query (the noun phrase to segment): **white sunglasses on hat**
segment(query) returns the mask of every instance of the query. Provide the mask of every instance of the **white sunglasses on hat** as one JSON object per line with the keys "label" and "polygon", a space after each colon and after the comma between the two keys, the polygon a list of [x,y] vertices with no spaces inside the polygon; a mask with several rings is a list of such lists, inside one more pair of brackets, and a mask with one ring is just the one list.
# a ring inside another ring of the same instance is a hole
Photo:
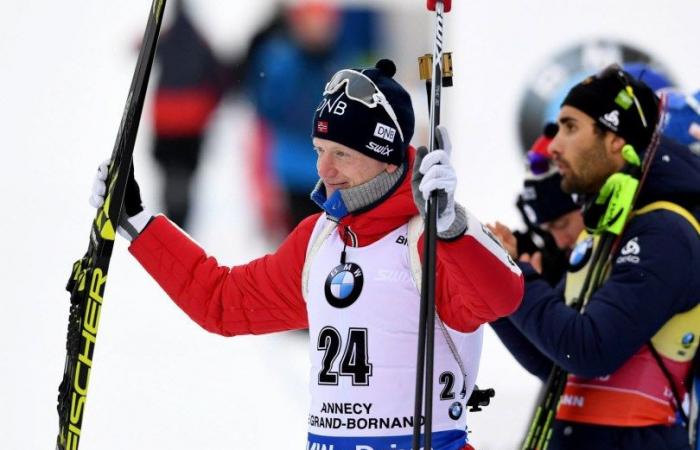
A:
{"label": "white sunglasses on hat", "polygon": [[379,105],[382,106],[393,122],[399,133],[402,143],[404,143],[404,136],[396,115],[393,109],[385,96],[371,79],[362,73],[351,69],[344,69],[337,72],[326,85],[324,91],[323,95],[334,94],[345,84],[345,95],[352,100],[359,102],[370,108],[374,108]]}

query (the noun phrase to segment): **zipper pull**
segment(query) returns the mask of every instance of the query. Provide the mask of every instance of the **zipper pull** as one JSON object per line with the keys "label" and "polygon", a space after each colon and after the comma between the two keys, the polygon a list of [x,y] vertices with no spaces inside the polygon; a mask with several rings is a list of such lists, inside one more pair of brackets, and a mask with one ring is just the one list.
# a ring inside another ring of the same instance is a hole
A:
{"label": "zipper pull", "polygon": [[348,233],[348,227],[344,225],[342,225],[344,231],[342,235],[343,243],[343,249],[341,252],[340,260],[340,264],[343,265],[346,263],[346,253]]}

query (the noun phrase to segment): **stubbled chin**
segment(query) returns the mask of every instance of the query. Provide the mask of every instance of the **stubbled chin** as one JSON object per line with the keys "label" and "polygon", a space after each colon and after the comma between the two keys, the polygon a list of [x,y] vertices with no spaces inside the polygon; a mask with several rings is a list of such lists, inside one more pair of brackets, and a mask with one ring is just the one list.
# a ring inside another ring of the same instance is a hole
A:
{"label": "stubbled chin", "polygon": [[330,198],[337,189],[338,191],[338,188],[333,186],[329,186],[329,185],[324,183],[324,185],[326,193],[326,198]]}
{"label": "stubbled chin", "polygon": [[324,184],[327,198],[328,198],[336,191],[341,189],[345,189],[349,187],[351,187],[346,183],[343,184],[330,186],[328,184]]}
{"label": "stubbled chin", "polygon": [[560,188],[566,193],[570,194],[574,192],[574,188],[572,180],[562,174],[562,179],[560,184]]}

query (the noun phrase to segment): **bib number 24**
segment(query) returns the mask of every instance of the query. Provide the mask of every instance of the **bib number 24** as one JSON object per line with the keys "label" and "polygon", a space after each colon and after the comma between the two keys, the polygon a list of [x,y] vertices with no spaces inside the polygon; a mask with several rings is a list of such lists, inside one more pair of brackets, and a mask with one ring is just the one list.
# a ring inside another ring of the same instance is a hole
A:
{"label": "bib number 24", "polygon": [[[344,343],[340,332],[333,327],[327,326],[320,330],[316,349],[324,352],[321,369],[318,375],[318,385],[338,385],[339,376],[345,376],[350,377],[353,385],[360,386],[369,386],[369,379],[372,374],[372,365],[368,359],[367,328],[350,328]],[[338,364],[335,363],[342,349],[342,355]]]}

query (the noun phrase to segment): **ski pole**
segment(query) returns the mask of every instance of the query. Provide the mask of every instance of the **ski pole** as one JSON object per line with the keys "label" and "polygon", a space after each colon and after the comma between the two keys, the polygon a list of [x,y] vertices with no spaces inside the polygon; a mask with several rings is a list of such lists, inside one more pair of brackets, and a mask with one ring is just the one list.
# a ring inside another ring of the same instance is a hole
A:
{"label": "ski pole", "polygon": [[[424,228],[424,258],[422,272],[416,376],[412,449],[420,449],[421,415],[424,419],[424,449],[430,449],[432,444],[432,399],[435,321],[435,283],[437,192],[433,191],[427,201]],[[443,74],[443,14],[451,10],[451,0],[428,0],[427,6],[430,11],[435,11],[435,35],[432,62],[432,78],[431,85],[426,85],[430,92],[429,104],[430,108],[430,118],[428,151],[435,150],[435,130],[440,120],[441,91]],[[423,398],[426,402],[423,409]]]}

